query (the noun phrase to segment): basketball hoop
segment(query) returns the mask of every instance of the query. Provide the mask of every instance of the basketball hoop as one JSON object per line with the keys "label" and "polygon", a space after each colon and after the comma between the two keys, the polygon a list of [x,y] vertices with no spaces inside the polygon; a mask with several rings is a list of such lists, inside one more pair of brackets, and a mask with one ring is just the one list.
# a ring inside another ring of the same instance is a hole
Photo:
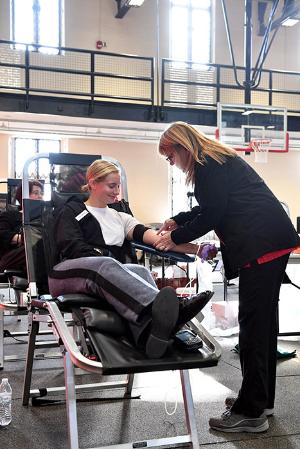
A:
{"label": "basketball hoop", "polygon": [[268,161],[268,155],[270,147],[270,145],[272,141],[271,139],[252,139],[250,143],[250,147],[254,152],[254,161],[258,163],[267,163]]}

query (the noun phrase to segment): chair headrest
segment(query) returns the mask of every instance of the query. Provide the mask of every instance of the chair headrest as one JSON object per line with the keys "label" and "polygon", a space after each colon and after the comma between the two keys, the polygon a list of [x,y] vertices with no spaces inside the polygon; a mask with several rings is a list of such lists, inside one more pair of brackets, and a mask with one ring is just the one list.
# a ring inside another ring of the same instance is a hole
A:
{"label": "chair headrest", "polygon": [[71,200],[79,201],[83,202],[87,200],[89,195],[87,194],[89,193],[65,193],[54,191],[53,190],[51,197],[51,198],[54,208],[58,208],[62,207],[65,203]]}

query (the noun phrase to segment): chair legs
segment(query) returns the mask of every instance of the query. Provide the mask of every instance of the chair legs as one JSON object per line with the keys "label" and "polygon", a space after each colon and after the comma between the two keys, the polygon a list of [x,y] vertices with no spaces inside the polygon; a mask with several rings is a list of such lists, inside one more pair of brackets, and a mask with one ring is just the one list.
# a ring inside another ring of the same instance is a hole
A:
{"label": "chair legs", "polygon": [[[166,447],[190,444],[192,449],[199,449],[199,443],[195,415],[194,405],[191,388],[189,374],[188,370],[180,370],[180,374],[183,396],[186,423],[188,434],[186,435],[172,437],[141,441],[133,443],[126,443],[108,446],[93,448],[96,449],[108,449],[109,447],[112,449],[127,449],[131,447]],[[74,367],[69,353],[66,351],[64,354],[65,387],[68,428],[68,437],[69,449],[79,449],[78,425],[77,420],[76,393],[74,374]],[[128,388],[131,391],[133,379],[133,375],[128,375]]]}
{"label": "chair legs", "polygon": [[193,449],[199,449],[199,443],[195,415],[194,405],[191,388],[189,374],[189,370],[180,370],[180,375],[182,388],[184,405],[186,420],[187,428],[191,438],[191,442]]}
{"label": "chair legs", "polygon": [[29,339],[28,344],[26,361],[24,378],[23,391],[23,398],[22,403],[24,406],[28,406],[30,395],[30,390],[32,374],[34,356],[34,352],[36,343],[36,337],[38,333],[39,329],[39,322],[29,319]]}
{"label": "chair legs", "polygon": [[64,371],[65,381],[66,391],[65,389],[66,399],[67,416],[68,426],[68,433],[69,449],[79,449],[78,436],[77,412],[76,405],[76,395],[74,373],[74,368],[69,352],[66,351],[64,355]]}

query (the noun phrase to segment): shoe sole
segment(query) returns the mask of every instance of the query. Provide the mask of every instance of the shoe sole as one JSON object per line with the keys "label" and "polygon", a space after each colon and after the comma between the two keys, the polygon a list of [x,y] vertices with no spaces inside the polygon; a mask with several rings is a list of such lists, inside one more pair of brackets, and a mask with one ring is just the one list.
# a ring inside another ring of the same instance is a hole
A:
{"label": "shoe sole", "polygon": [[169,287],[164,287],[157,295],[153,303],[152,310],[152,321],[150,334],[146,344],[146,355],[150,358],[159,358],[163,356],[166,351],[169,344],[170,338],[174,331],[175,326],[178,320],[179,310],[179,303],[175,291]]}
{"label": "shoe sole", "polygon": [[242,432],[253,433],[259,433],[267,431],[269,428],[269,424],[267,420],[266,422],[265,422],[259,426],[253,427],[246,426],[242,426],[230,428],[225,428],[214,426],[210,426],[211,429],[218,431],[229,433],[238,433]]}

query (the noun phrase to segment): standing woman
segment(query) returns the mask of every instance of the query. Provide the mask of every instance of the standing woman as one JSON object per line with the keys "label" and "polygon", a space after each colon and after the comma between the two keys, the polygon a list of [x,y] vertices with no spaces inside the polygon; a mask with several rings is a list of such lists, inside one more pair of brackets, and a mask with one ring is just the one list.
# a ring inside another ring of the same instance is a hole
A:
{"label": "standing woman", "polygon": [[194,192],[198,205],[188,212],[182,212],[166,221],[159,232],[166,231],[154,245],[159,249],[171,250],[176,245],[189,242],[204,235],[214,229],[220,240],[225,272],[228,279],[239,276],[239,340],[240,358],[243,380],[237,398],[227,398],[225,402],[228,411],[219,418],[211,418],[209,424],[212,429],[227,432],[262,432],[269,428],[267,416],[273,414],[275,395],[277,338],[278,330],[278,303],[280,287],[290,252],[300,245],[300,239],[283,207],[258,174],[231,148],[210,138],[184,122],[175,122],[161,136],[159,144],[159,153],[164,156],[168,162],[182,170],[186,175],[186,181],[194,186]]}

